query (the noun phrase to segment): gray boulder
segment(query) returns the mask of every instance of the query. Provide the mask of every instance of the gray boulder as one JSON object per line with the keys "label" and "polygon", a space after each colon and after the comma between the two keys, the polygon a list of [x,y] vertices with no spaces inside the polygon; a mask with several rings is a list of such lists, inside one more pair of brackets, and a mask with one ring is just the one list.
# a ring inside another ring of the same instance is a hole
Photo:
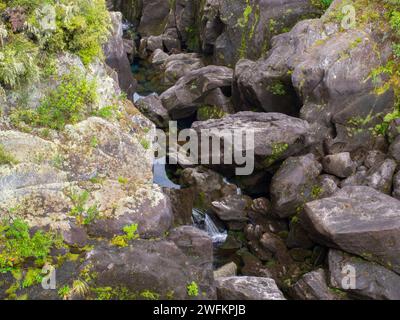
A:
{"label": "gray boulder", "polygon": [[289,217],[295,215],[302,207],[306,203],[318,197],[321,189],[318,178],[323,168],[312,153],[301,157],[291,157],[286,160],[278,171],[274,176],[270,188],[273,208],[275,213],[282,217]]}
{"label": "gray boulder", "polygon": [[333,293],[328,286],[326,273],[324,269],[319,269],[308,273],[301,277],[290,289],[290,293],[293,298],[300,300],[337,300],[338,296]]}
{"label": "gray boulder", "polygon": [[233,70],[225,67],[217,66],[208,66],[190,72],[178,80],[178,81],[175,85],[164,92],[160,97],[164,106],[168,111],[172,119],[176,120],[187,117],[195,113],[199,107],[204,105],[207,97],[213,90],[220,89],[224,91],[230,92],[230,88],[232,83]]}
{"label": "gray boulder", "polygon": [[216,279],[217,295],[218,299],[225,300],[285,300],[285,298],[273,279],[258,277],[228,277],[224,278],[220,278]]}
{"label": "gray boulder", "polygon": [[[400,276],[397,274],[377,264],[369,262],[354,256],[349,255],[341,251],[335,250],[330,250],[328,258],[329,262],[330,282],[332,286],[338,289],[343,290],[359,298],[368,298],[376,300],[400,300]],[[354,272],[356,273],[353,275],[349,273]]]}
{"label": "gray boulder", "polygon": [[355,173],[356,168],[356,164],[352,160],[349,152],[343,152],[345,153],[340,153],[332,155],[329,155],[324,158],[322,162],[323,166],[325,172],[332,174],[340,178],[346,178],[350,176]]}
{"label": "gray boulder", "polygon": [[389,151],[389,155],[395,159],[399,164],[400,160],[400,135],[397,136],[397,137],[390,146]]}
{"label": "gray boulder", "polygon": [[345,187],[331,197],[307,203],[300,217],[300,221],[315,241],[334,248],[338,247],[347,252],[361,256],[370,261],[375,261],[396,272],[400,272],[400,259],[398,254],[400,247],[400,201],[377,191],[369,187]]}
{"label": "gray boulder", "polygon": [[[261,170],[270,167],[276,163],[305,150],[310,144],[312,140],[312,133],[309,124],[305,121],[282,114],[274,113],[241,112],[227,116],[221,119],[217,119],[201,122],[196,122],[191,126],[196,132],[201,133],[203,129],[208,129],[211,137],[222,139],[220,131],[233,134],[234,130],[241,130],[244,132],[254,132],[254,150],[255,164],[256,170]],[[224,163],[224,148],[221,148],[219,154],[221,158],[221,164]],[[221,168],[231,169],[235,168],[236,164],[219,166]],[[211,159],[212,154],[202,154],[202,157]],[[225,146],[229,145],[229,141],[225,141]]]}
{"label": "gray boulder", "polygon": [[157,127],[164,128],[168,127],[168,123],[170,120],[168,113],[168,111],[164,108],[160,99],[157,95],[150,95],[140,99],[136,103],[136,107],[147,117],[154,123]]}

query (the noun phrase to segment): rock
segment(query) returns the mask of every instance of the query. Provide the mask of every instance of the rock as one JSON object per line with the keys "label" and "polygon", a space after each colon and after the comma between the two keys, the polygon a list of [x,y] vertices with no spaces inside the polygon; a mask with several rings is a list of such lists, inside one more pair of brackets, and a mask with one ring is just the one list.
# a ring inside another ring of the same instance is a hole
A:
{"label": "rock", "polygon": [[168,58],[170,56],[161,49],[156,49],[153,53],[150,58],[151,64],[157,67],[159,67],[163,65]]}
{"label": "rock", "polygon": [[367,153],[367,154],[364,161],[364,165],[369,169],[381,165],[381,163],[385,161],[386,157],[386,154],[378,150],[372,150]]}
{"label": "rock", "polygon": [[332,174],[340,178],[346,178],[354,174],[356,169],[356,164],[352,160],[349,152],[345,152],[336,154],[332,155],[329,155],[324,158],[322,162],[324,171],[330,174]]}
{"label": "rock", "polygon": [[180,184],[183,186],[188,186],[192,187],[196,196],[195,206],[198,208],[202,208],[205,209],[210,207],[212,202],[219,199],[224,196],[224,190],[229,186],[224,180],[223,176],[213,171],[202,166],[194,168],[188,168],[183,170],[180,179]]}
{"label": "rock", "polygon": [[301,225],[296,221],[292,221],[290,225],[288,236],[286,240],[286,246],[289,248],[299,248],[308,249],[313,248],[314,244],[309,238],[307,233]]}
{"label": "rock", "polygon": [[400,160],[400,135],[397,136],[397,137],[390,146],[389,151],[389,155],[395,159],[399,164]]}
{"label": "rock", "polygon": [[[162,0],[146,0],[142,2],[141,11],[138,12],[138,16],[140,17],[140,20],[138,28],[138,32],[143,36],[156,36],[162,34],[167,23],[170,10],[170,3]],[[139,8],[135,2],[134,7]]]}
{"label": "rock", "polygon": [[329,268],[331,285],[336,288],[347,292],[352,295],[363,299],[368,298],[376,300],[400,300],[400,276],[393,272],[375,263],[372,263],[337,250],[330,250],[329,255]]}
{"label": "rock", "polygon": [[270,188],[273,208],[274,212],[281,217],[289,217],[295,215],[302,207],[307,202],[319,197],[321,188],[318,179],[317,179],[322,170],[322,167],[313,154],[307,154],[309,155],[298,157],[292,157],[286,160],[278,171],[273,177]]}
{"label": "rock", "polygon": [[193,189],[189,188],[177,189],[163,188],[163,192],[167,195],[171,203],[172,210],[173,214],[173,225],[176,226],[184,225],[188,225],[192,224],[192,213],[194,205],[195,198],[195,194]]}
{"label": "rock", "polygon": [[269,49],[271,38],[275,35],[284,32],[289,29],[299,20],[317,15],[322,11],[307,0],[280,2],[265,0],[259,0],[249,3],[244,0],[239,0],[231,1],[224,0],[220,1],[208,1],[204,9],[204,16],[202,20],[201,31],[202,49],[213,54],[215,63],[234,66],[239,58],[247,58],[257,60]]}
{"label": "rock", "polygon": [[313,20],[304,20],[295,25],[291,31],[274,37],[271,42],[271,49],[266,57],[255,62],[248,60],[241,60],[236,65],[234,79],[234,97],[235,105],[238,110],[249,110],[249,108],[255,108],[269,112],[280,112],[290,114],[298,114],[301,105],[293,87],[291,76],[293,71],[302,60],[304,54],[313,44],[324,39],[337,32],[337,26],[326,25],[319,19]]}
{"label": "rock", "polygon": [[122,36],[123,36],[122,23],[122,14],[118,12],[111,12],[110,15],[113,27],[111,35],[108,41],[104,46],[104,53],[106,60],[107,65],[108,65],[117,72],[118,76],[118,81],[121,89],[126,93],[128,98],[132,101],[137,85],[137,83],[132,74],[130,61],[129,61]]}
{"label": "rock", "polygon": [[194,53],[183,53],[181,54],[175,54],[171,55],[166,59],[165,59],[163,67],[164,71],[164,77],[163,81],[165,85],[171,86],[175,84],[180,78],[192,71],[200,69],[205,66],[201,58],[198,54]]}
{"label": "rock", "polygon": [[150,188],[140,188],[135,193],[128,197],[119,199],[112,215],[96,220],[87,227],[91,236],[112,238],[113,236],[123,234],[123,227],[134,224],[138,224],[138,233],[140,237],[146,239],[164,236],[167,231],[171,228],[173,220],[173,215],[169,198],[162,193],[161,189],[157,185]]}
{"label": "rock", "polygon": [[392,188],[393,178],[395,171],[397,167],[397,163],[391,159],[387,159],[381,164],[370,169],[366,178],[365,184],[377,190],[387,194],[391,194]]}
{"label": "rock", "polygon": [[[326,175],[323,175],[319,176],[320,190],[316,193],[320,193],[318,198],[323,198],[328,197],[334,194],[339,189],[338,184],[339,186],[340,181],[339,179],[333,176],[324,174]],[[313,190],[316,191],[318,191],[317,190]]]}
{"label": "rock", "polygon": [[212,202],[212,209],[221,220],[226,222],[235,224],[236,223],[242,224],[248,220],[247,215],[248,215],[247,211],[249,210],[252,203],[252,199],[250,197],[242,195],[230,195],[217,201]]}
{"label": "rock", "polygon": [[394,176],[393,183],[393,197],[394,197],[400,200],[400,171]]}
{"label": "rock", "polygon": [[[145,292],[149,292],[157,298],[164,299],[170,298],[177,299],[191,299],[195,298],[212,299],[216,297],[213,282],[213,275],[211,265],[196,264],[172,241],[136,241],[128,247],[120,248],[107,245],[98,245],[87,255],[86,260],[82,268],[98,276],[89,284],[94,288],[99,287],[124,288],[128,295],[138,298],[146,298]],[[187,286],[194,281],[198,287],[199,293],[198,297],[189,296]]]}
{"label": "rock", "polygon": [[211,65],[206,67],[189,72],[181,78],[178,81],[175,85],[164,92],[160,97],[164,106],[168,111],[172,119],[181,119],[189,116],[195,113],[200,106],[204,105],[206,97],[214,90],[219,89],[229,92],[232,82],[233,71],[229,68]]}
{"label": "rock", "polygon": [[379,192],[369,187],[346,187],[341,190],[331,197],[307,203],[300,216],[300,220],[312,239],[330,247],[338,247],[347,252],[361,256],[370,261],[375,261],[396,272],[400,272],[400,262],[398,254],[400,244],[399,231],[400,201]]}
{"label": "rock", "polygon": [[218,299],[225,300],[286,300],[273,279],[258,277],[226,277],[216,279],[216,282]]}
{"label": "rock", "polygon": [[160,99],[157,95],[149,95],[149,96],[139,99],[136,103],[137,108],[153,122],[157,127],[162,128],[167,128],[170,120],[167,110],[163,106]]}
{"label": "rock", "polygon": [[290,291],[290,295],[299,300],[337,300],[338,298],[329,288],[327,284],[327,277],[324,269],[318,269],[318,270],[310,272],[306,274],[291,287]]}
{"label": "rock", "polygon": [[[211,130],[209,136],[221,138],[218,132],[225,132],[226,129],[234,134],[232,130],[241,130],[244,132],[254,132],[254,154],[256,170],[261,170],[270,167],[274,164],[298,153],[306,149],[310,142],[311,130],[309,124],[305,121],[287,116],[283,114],[273,113],[240,112],[235,114],[226,116],[222,119],[218,119],[201,122],[195,122],[191,127],[199,133],[206,129]],[[215,165],[216,168],[225,169],[232,171],[237,165],[234,164],[230,165]],[[221,148],[219,156],[221,157],[220,163],[224,163],[224,148]],[[201,154],[206,159],[217,155],[207,154]],[[226,145],[230,142],[225,141]]]}
{"label": "rock", "polygon": [[194,227],[190,226],[182,226],[171,230],[168,236],[168,240],[174,242],[191,260],[194,264],[198,266],[202,266],[206,269],[212,269],[213,259],[213,245],[212,240],[209,235],[205,232]]}
{"label": "rock", "polygon": [[222,278],[227,277],[234,277],[237,275],[237,271],[238,267],[237,266],[234,262],[231,262],[227,264],[214,271],[214,279]]}

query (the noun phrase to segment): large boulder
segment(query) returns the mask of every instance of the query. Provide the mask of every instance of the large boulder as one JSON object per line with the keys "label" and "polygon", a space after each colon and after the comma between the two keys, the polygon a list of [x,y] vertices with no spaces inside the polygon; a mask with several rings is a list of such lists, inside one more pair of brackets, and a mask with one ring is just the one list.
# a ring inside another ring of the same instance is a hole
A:
{"label": "large boulder", "polygon": [[[222,119],[217,119],[201,122],[195,122],[191,127],[201,135],[202,130],[208,130],[209,135],[213,138],[217,138],[221,139],[229,135],[232,137],[236,130],[246,134],[254,132],[254,150],[251,146],[247,146],[249,155],[254,151],[255,167],[258,171],[270,167],[276,163],[296,154],[304,151],[313,141],[312,134],[309,124],[305,121],[282,114],[276,113],[240,112],[236,114],[227,116]],[[228,139],[224,139],[225,145],[221,144],[221,149],[219,153],[220,159],[220,165],[214,165],[222,168],[231,169],[239,165],[235,163],[231,164],[224,164],[224,149],[231,150],[235,147],[227,148],[230,143]],[[200,155],[205,159],[218,156],[211,153]]]}
{"label": "large boulder", "polygon": [[400,272],[400,259],[398,254],[400,246],[400,235],[399,231],[400,225],[400,201],[368,187],[358,186],[360,187],[345,187],[331,197],[307,203],[300,217],[302,225],[309,231],[311,237],[316,241],[331,247],[337,247],[347,252],[361,256],[370,261],[375,261],[396,272]]}
{"label": "large boulder", "polygon": [[219,299],[224,300],[285,300],[285,298],[273,279],[258,277],[227,277],[216,279],[217,293]]}
{"label": "large boulder", "polygon": [[360,298],[367,298],[377,300],[400,300],[400,276],[397,274],[377,264],[369,262],[354,256],[349,255],[341,251],[335,250],[330,250],[328,258],[329,262],[330,282],[333,287],[345,291],[354,296]]}
{"label": "large boulder", "polygon": [[168,111],[172,119],[176,120],[187,117],[195,113],[198,108],[207,104],[207,97],[212,94],[216,90],[221,90],[224,95],[229,96],[230,94],[232,82],[233,70],[225,67],[211,65],[206,67],[195,70],[188,73],[184,76],[172,87],[163,93],[160,97],[164,106]]}
{"label": "large boulder", "polygon": [[[91,287],[96,288],[112,287],[116,292],[120,290],[130,293],[131,299],[139,298],[162,299],[212,299],[216,297],[213,282],[212,264],[210,260],[206,263],[195,262],[189,257],[173,241],[136,241],[129,246],[121,248],[105,244],[96,246],[88,255],[82,269],[91,274],[97,275],[90,283]],[[199,292],[194,292],[189,295],[188,286],[194,283]]]}
{"label": "large boulder", "polygon": [[293,298],[300,300],[337,300],[338,298],[328,286],[327,281],[327,277],[326,273],[324,269],[319,269],[308,273],[302,276],[290,289],[290,293]]}
{"label": "large boulder", "polygon": [[312,153],[301,157],[291,157],[286,160],[274,176],[270,186],[270,191],[272,199],[273,211],[281,217],[287,217],[292,216],[299,212],[304,204],[319,197],[321,193],[321,187],[318,178],[323,168]]}

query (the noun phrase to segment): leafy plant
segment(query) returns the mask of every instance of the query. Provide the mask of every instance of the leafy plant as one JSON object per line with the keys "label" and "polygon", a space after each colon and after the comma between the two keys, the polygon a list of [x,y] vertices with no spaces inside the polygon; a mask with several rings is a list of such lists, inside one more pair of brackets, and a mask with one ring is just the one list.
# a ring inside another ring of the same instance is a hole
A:
{"label": "leafy plant", "polygon": [[196,282],[192,281],[187,287],[187,292],[190,297],[197,297],[199,294],[199,290],[198,286]]}

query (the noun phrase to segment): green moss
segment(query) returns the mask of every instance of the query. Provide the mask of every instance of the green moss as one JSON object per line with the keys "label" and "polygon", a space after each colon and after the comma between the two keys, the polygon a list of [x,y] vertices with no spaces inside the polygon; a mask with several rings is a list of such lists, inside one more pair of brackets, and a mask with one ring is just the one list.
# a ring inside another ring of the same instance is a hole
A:
{"label": "green moss", "polygon": [[198,110],[197,115],[197,119],[200,121],[204,121],[212,119],[220,119],[226,116],[228,114],[218,106],[211,106],[205,105],[207,106],[201,106]]}
{"label": "green moss", "polygon": [[282,96],[286,95],[286,92],[285,87],[283,83],[279,81],[277,81],[270,85],[269,85],[267,89],[274,95]]}
{"label": "green moss", "polygon": [[187,293],[189,297],[197,297],[199,294],[199,290],[198,286],[196,282],[192,281],[191,283],[187,285]]}
{"label": "green moss", "polygon": [[271,155],[266,158],[264,162],[264,165],[267,167],[271,166],[274,163],[280,159],[284,153],[288,150],[289,146],[287,143],[273,143],[271,146]]}
{"label": "green moss", "polygon": [[143,298],[147,300],[159,300],[160,296],[158,293],[148,290],[146,290],[142,292],[141,291],[140,296]]}

